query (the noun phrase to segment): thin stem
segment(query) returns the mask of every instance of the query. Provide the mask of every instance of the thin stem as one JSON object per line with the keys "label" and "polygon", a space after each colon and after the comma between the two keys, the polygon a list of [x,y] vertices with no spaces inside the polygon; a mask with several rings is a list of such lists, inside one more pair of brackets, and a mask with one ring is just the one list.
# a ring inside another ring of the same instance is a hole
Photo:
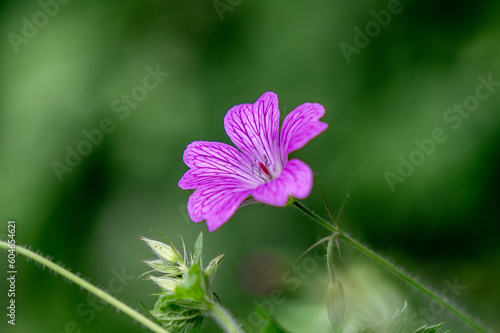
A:
{"label": "thin stem", "polygon": [[300,202],[296,200],[297,201],[293,201],[293,205],[300,210],[306,215],[310,218],[318,223],[327,229],[333,232],[334,233],[339,231],[336,227],[326,221],[321,217],[306,207]]}
{"label": "thin stem", "polygon": [[207,301],[209,311],[212,316],[222,329],[227,333],[244,333],[239,324],[231,315],[228,311],[216,302],[211,301]]}
{"label": "thin stem", "polygon": [[[45,266],[64,277],[83,288],[115,307],[154,332],[161,333],[169,333],[169,332],[124,303],[76,275],[57,264],[47,259],[40,255],[20,246],[15,246],[16,252],[17,252]],[[8,249],[11,248],[9,244],[3,241],[0,241],[0,248],[4,248]]]}
{"label": "thin stem", "polygon": [[[484,333],[488,333],[488,331],[461,312],[446,300],[441,297],[408,275],[399,268],[359,242],[341,231],[337,236],[377,263],[391,272],[399,278],[431,298],[438,302],[463,321],[479,332]],[[326,221],[321,217],[298,201],[294,201],[293,204],[300,210],[310,218],[329,230],[334,233],[339,231],[338,229]]]}
{"label": "thin stem", "polygon": [[331,235],[327,246],[327,264],[329,276],[331,281],[336,281],[335,271],[334,271],[333,248],[335,241],[340,233],[336,232]]}

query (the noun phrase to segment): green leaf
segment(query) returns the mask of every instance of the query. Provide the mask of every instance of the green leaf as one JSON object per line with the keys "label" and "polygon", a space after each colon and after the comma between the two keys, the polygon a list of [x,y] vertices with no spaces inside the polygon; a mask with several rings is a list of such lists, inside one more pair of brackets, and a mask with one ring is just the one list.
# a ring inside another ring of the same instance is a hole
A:
{"label": "green leaf", "polygon": [[[431,326],[424,326],[420,328],[413,332],[414,333],[434,333],[438,332],[439,328],[444,324],[442,323],[439,324]],[[450,331],[448,331],[444,333],[448,333]]]}
{"label": "green leaf", "polygon": [[256,307],[255,305],[255,310],[258,315],[265,320],[265,324],[262,330],[262,333],[288,333],[290,332],[286,330],[280,325],[278,323],[267,311],[266,309],[262,307],[257,305]]}
{"label": "green leaf", "polygon": [[168,244],[164,244],[154,240],[143,238],[161,259],[142,261],[154,270],[143,274],[160,273],[162,275],[148,275],[149,279],[161,287],[162,291],[157,294],[159,297],[151,313],[163,326],[173,332],[184,333],[199,333],[202,319],[211,306],[213,297],[212,286],[216,271],[224,255],[220,255],[213,259],[204,271],[201,258],[204,234],[200,233],[194,245],[194,252],[189,255],[190,259],[188,261],[184,241],[182,240],[184,256],[180,255],[168,238],[164,236]]}
{"label": "green leaf", "polygon": [[202,273],[201,266],[200,262],[194,262],[192,266],[189,269],[188,273],[184,275],[181,284],[177,286],[177,287],[172,295],[175,299],[182,301],[194,302],[200,306],[200,303],[203,303],[205,299],[206,282],[205,278]]}
{"label": "green leaf", "polygon": [[194,333],[199,333],[203,319],[204,318],[201,311],[180,305],[174,300],[169,299],[168,295],[159,298],[155,305],[155,306],[151,313],[158,321],[160,321],[163,327],[168,329],[173,332]]}

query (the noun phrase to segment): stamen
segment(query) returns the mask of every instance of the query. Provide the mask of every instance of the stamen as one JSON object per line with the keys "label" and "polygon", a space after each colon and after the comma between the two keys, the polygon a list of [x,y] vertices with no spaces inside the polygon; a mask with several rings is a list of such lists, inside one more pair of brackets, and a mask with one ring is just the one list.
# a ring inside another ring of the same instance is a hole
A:
{"label": "stamen", "polygon": [[269,170],[267,168],[263,163],[259,162],[258,163],[264,173],[269,176],[270,174]]}

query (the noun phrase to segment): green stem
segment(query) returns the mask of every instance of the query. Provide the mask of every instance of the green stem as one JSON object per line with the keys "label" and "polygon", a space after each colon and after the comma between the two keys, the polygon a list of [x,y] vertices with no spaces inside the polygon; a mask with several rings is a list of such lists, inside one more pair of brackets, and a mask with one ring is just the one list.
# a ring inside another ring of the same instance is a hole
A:
{"label": "green stem", "polygon": [[229,312],[216,302],[211,301],[207,301],[207,303],[210,313],[222,329],[227,333],[244,333],[239,324],[231,315]]}
{"label": "green stem", "polygon": [[[169,332],[124,303],[107,293],[55,263],[47,259],[40,255],[20,246],[15,246],[16,252],[17,252],[45,266],[83,288],[115,307],[154,332],[161,333],[169,333]],[[3,241],[0,241],[0,248],[4,248],[8,249],[11,248],[9,244]]]}
{"label": "green stem", "polygon": [[334,252],[333,248],[335,243],[335,239],[337,238],[339,234],[338,232],[334,232],[330,238],[327,247],[327,264],[329,276],[331,281],[333,282],[337,280],[335,274],[334,266],[334,262],[333,258],[334,256],[333,252]]}
{"label": "green stem", "polygon": [[311,210],[303,205],[302,203],[296,200],[294,201],[293,202],[294,206],[300,210],[306,215],[310,218],[318,223],[327,229],[333,232],[333,233],[338,232],[339,232],[339,229],[328,222]]}
{"label": "green stem", "polygon": [[318,223],[333,233],[339,232],[338,237],[340,238],[377,263],[391,272],[399,278],[429,297],[438,302],[463,321],[479,332],[484,333],[488,333],[488,331],[461,312],[446,300],[441,297],[408,275],[396,266],[348,235],[339,231],[336,227],[329,223],[321,217],[298,201],[294,201],[293,204],[300,210],[310,218]]}

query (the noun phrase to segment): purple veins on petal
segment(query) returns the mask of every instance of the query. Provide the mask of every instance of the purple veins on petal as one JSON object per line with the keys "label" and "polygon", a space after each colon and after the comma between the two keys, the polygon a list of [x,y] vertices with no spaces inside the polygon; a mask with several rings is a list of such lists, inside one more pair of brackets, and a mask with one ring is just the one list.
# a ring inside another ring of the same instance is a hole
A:
{"label": "purple veins on petal", "polygon": [[308,142],[326,129],[328,125],[318,120],[326,113],[321,105],[313,103],[305,103],[294,110],[285,118],[280,134],[279,125],[280,114],[277,95],[272,92],[266,92],[253,104],[242,104],[232,107],[227,113],[224,119],[224,125],[226,132],[236,147],[224,143],[203,141],[196,141],[188,145],[184,153],[183,160],[190,169],[179,179],[179,186],[183,189],[195,189],[188,201],[188,213],[194,222],[205,221],[210,232],[217,229],[231,218],[240,206],[255,201],[275,206],[285,206],[291,197],[303,199],[310,194],[312,188],[313,172],[307,164],[297,159],[288,160],[288,154],[303,147]]}
{"label": "purple veins on petal", "polygon": [[318,120],[326,114],[324,108],[322,105],[315,103],[306,103],[299,106],[287,115],[283,123],[280,137],[282,154],[285,158],[289,153],[304,147],[309,141],[317,136],[327,129],[328,125],[327,124]]}
{"label": "purple veins on petal", "polygon": [[236,147],[247,156],[264,163],[268,161],[271,163],[270,168],[273,173],[278,174],[282,169],[279,151],[279,122],[280,114],[278,106],[278,100],[275,93],[269,92],[264,94],[253,104],[243,104],[232,107],[227,113],[224,119],[224,126],[227,134]]}
{"label": "purple veins on petal", "polygon": [[309,166],[305,163],[297,159],[292,159],[287,163],[280,176],[276,179],[260,186],[251,192],[252,196],[258,201],[275,206],[285,206],[288,202],[291,196],[300,199],[304,199],[310,194],[312,187],[313,173]]}
{"label": "purple veins on petal", "polygon": [[243,201],[249,194],[248,190],[241,190],[237,185],[228,183],[211,186],[206,186],[195,190],[188,200],[188,214],[193,222],[200,222],[205,220],[209,231],[210,232],[218,228],[232,217]]}
{"label": "purple veins on petal", "polygon": [[229,178],[239,180],[243,186],[254,185],[259,184],[253,175],[252,164],[245,155],[232,146],[223,143],[202,141],[195,141],[187,146],[183,158],[186,165],[191,168],[183,176],[179,182],[179,186],[183,189],[195,189],[201,186]]}

